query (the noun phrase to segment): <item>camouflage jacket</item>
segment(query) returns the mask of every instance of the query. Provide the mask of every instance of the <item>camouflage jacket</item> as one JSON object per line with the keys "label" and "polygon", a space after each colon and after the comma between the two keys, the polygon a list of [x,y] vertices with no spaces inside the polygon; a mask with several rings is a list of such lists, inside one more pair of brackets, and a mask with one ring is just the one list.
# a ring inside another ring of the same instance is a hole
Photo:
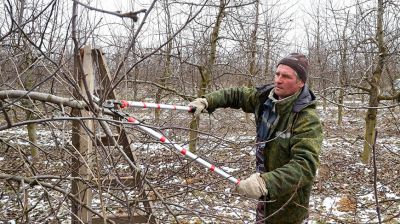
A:
{"label": "camouflage jacket", "polygon": [[[271,135],[264,148],[264,164],[266,172],[261,174],[265,181],[268,192],[265,217],[269,217],[264,223],[301,223],[308,215],[308,208],[311,189],[319,163],[319,155],[323,137],[322,127],[318,116],[316,112],[315,95],[305,86],[300,93],[298,97],[281,105],[276,103],[276,110],[280,117],[277,123],[271,129]],[[245,87],[224,89],[203,96],[208,100],[208,112],[212,113],[215,109],[228,107],[237,109],[241,108],[244,112],[255,113],[255,120],[257,125],[261,125],[262,106],[273,88],[272,84],[259,88],[249,88]]]}

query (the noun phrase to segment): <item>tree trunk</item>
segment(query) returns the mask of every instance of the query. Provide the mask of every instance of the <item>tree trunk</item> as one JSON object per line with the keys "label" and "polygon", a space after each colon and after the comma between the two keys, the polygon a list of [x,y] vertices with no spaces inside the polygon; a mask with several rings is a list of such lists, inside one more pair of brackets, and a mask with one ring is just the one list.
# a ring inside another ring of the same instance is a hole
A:
{"label": "tree trunk", "polygon": [[[199,86],[198,97],[199,97],[207,93],[209,89],[211,78],[212,68],[215,62],[216,56],[217,42],[218,40],[220,27],[225,13],[226,4],[225,0],[220,0],[220,3],[218,12],[215,25],[213,28],[210,38],[210,55],[204,66],[198,66],[201,77],[200,88]],[[197,132],[200,119],[195,117],[190,123],[191,130],[189,134],[189,150],[195,153],[196,149],[198,133]]]}
{"label": "tree trunk", "polygon": [[[348,39],[346,35],[348,23],[349,23],[349,14],[348,12],[345,21],[345,23],[340,36],[340,30],[338,22],[336,22],[336,27],[338,35],[338,39],[337,43],[339,49],[340,59],[339,83],[340,87],[339,89],[338,104],[337,123],[340,127],[341,126],[343,121],[343,117],[344,91],[345,87],[346,89],[347,81],[347,75],[346,71],[347,61],[348,48],[347,39]],[[335,22],[336,20],[336,15],[335,17]]]}
{"label": "tree trunk", "polygon": [[[251,38],[249,49],[250,54],[249,61],[249,71],[250,75],[249,77],[247,86],[250,87],[254,86],[253,81],[253,77],[257,76],[258,70],[256,64],[257,43],[258,26],[259,20],[259,0],[255,0],[255,15],[254,28],[252,32],[251,33],[250,40]],[[247,123],[250,123],[250,117],[249,113],[245,113],[245,118]]]}
{"label": "tree trunk", "polygon": [[[164,66],[164,70],[161,78],[159,82],[160,86],[164,86],[166,85],[166,81],[171,75],[171,56],[173,44],[172,40],[167,43],[166,54]],[[168,1],[166,0],[164,8],[166,13],[167,29],[167,40],[171,39],[172,35],[172,27],[169,9]],[[156,93],[155,100],[156,104],[161,102],[162,93],[164,91],[160,88],[159,88]],[[161,110],[157,108],[154,112],[155,120],[157,122],[159,122]]]}
{"label": "tree trunk", "polygon": [[[192,152],[196,152],[198,137],[198,131],[197,133],[199,123],[200,121],[200,117],[193,117],[190,123],[190,127],[189,140],[190,138],[189,145],[189,150]],[[200,87],[198,93],[199,97],[207,93],[210,83],[211,69],[209,68],[199,67],[199,69],[201,76],[201,80]]]}
{"label": "tree trunk", "polygon": [[[371,108],[367,110],[367,111],[365,119],[365,136],[364,149],[361,155],[361,160],[364,164],[368,164],[370,160],[371,152],[374,141],[375,136],[374,136],[376,124],[377,124],[377,116],[378,112],[377,109]],[[378,96],[378,89],[376,88],[372,88],[371,90],[369,102],[369,106],[372,107],[376,107],[379,105]]]}
{"label": "tree trunk", "polygon": [[[36,161],[38,153],[38,150],[36,146],[35,146],[37,142],[37,125],[34,123],[32,123],[27,125],[28,139],[29,137],[30,145],[30,153],[32,157],[32,161]],[[25,89],[29,91],[34,86],[35,78],[34,78],[32,73],[29,71],[29,66],[33,63],[31,53],[29,52],[25,58],[25,62],[23,63],[22,64],[21,70],[25,70],[27,69],[26,73],[26,77],[23,83]],[[26,120],[32,120],[36,119],[36,117],[33,111],[35,109],[34,107],[34,103],[29,99],[23,99],[25,100],[21,100],[22,106],[26,108],[25,112],[26,118]]]}
{"label": "tree trunk", "polygon": [[374,135],[377,122],[378,107],[379,105],[380,83],[384,65],[384,61],[386,56],[386,49],[384,41],[383,22],[383,17],[384,11],[383,4],[383,0],[378,0],[377,28],[377,32],[376,35],[378,44],[379,52],[377,59],[377,64],[375,69],[373,73],[373,76],[370,82],[371,87],[369,97],[369,108],[366,115],[365,120],[366,124],[364,139],[365,137],[364,147],[363,151],[361,155],[361,160],[364,164],[368,164],[370,162],[371,154],[372,147],[375,143]]}
{"label": "tree trunk", "polygon": [[252,32],[251,31],[251,35],[250,40],[251,38],[249,50],[250,51],[249,64],[249,69],[250,77],[248,82],[248,86],[253,86],[252,79],[253,77],[257,75],[258,71],[256,64],[257,43],[258,24],[259,22],[259,0],[256,0],[255,3],[255,10],[256,12],[254,24],[254,28]]}
{"label": "tree trunk", "polygon": [[[20,47],[22,51],[26,49],[24,60],[20,63],[19,70],[21,71],[25,71],[26,74],[22,84],[25,90],[31,90],[34,84],[35,80],[29,68],[33,62],[32,54],[28,44],[23,34],[18,32],[18,41],[16,44],[18,48]],[[36,148],[37,138],[37,131],[36,124],[32,123],[27,125],[28,138],[30,142],[30,153],[33,162],[35,161],[38,153],[38,149]],[[34,106],[30,99],[21,100],[22,106],[26,108],[25,112],[25,116],[26,120],[32,120],[36,118],[33,112]],[[20,27],[22,25],[23,17],[26,5],[26,0],[20,0],[20,6],[18,14],[18,18],[17,22]],[[19,44],[22,42],[22,45]]]}
{"label": "tree trunk", "polygon": [[340,127],[342,125],[343,119],[343,112],[344,96],[344,92],[343,88],[341,88],[339,89],[338,104],[338,108],[337,119],[337,123]]}

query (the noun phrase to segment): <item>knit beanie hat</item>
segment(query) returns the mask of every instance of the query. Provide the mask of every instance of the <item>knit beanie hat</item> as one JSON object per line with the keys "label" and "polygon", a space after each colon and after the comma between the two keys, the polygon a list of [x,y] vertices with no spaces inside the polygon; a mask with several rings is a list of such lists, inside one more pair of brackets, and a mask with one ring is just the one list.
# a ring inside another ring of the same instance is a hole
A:
{"label": "knit beanie hat", "polygon": [[287,65],[296,71],[300,79],[305,83],[307,79],[308,67],[308,61],[305,55],[304,55],[300,53],[292,53],[290,54],[279,61],[278,65],[281,64]]}

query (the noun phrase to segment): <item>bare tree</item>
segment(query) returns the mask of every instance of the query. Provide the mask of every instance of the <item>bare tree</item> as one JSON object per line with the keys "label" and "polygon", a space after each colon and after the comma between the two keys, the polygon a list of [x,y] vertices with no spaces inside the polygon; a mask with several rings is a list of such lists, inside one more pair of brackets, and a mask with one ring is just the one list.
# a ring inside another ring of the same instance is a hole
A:
{"label": "bare tree", "polygon": [[343,117],[343,106],[345,94],[345,89],[348,84],[347,63],[348,65],[349,45],[348,40],[352,33],[348,34],[349,30],[348,28],[349,20],[349,12],[344,11],[343,18],[338,18],[338,11],[333,9],[332,2],[329,2],[332,11],[331,13],[333,17],[335,24],[335,32],[333,32],[337,34],[336,40],[337,44],[337,50],[340,56],[338,63],[339,70],[337,71],[338,75],[339,90],[338,97],[338,101],[337,99],[338,104],[337,123],[338,125],[342,125]]}
{"label": "bare tree", "polygon": [[[217,53],[217,44],[219,39],[219,35],[222,21],[225,16],[225,10],[228,3],[224,0],[220,0],[217,6],[218,8],[215,23],[213,24],[212,31],[209,38],[209,51],[204,53],[209,56],[207,56],[204,61],[204,65],[199,65],[198,68],[200,75],[200,81],[198,90],[197,95],[199,97],[209,92],[212,76],[212,69],[214,65],[216,59]],[[189,146],[189,150],[195,152],[196,150],[198,132],[197,134],[196,130],[198,129],[200,118],[198,117],[194,117],[190,123],[190,128],[195,131],[190,131],[189,139],[190,143]]]}
{"label": "bare tree", "polygon": [[[173,41],[169,41],[167,44],[165,51],[164,68],[164,70],[158,84],[162,86],[166,86],[167,81],[171,76],[172,71],[171,64],[172,55]],[[171,37],[173,32],[172,27],[171,15],[169,7],[170,7],[169,4],[168,0],[163,1],[163,8],[165,13],[166,29],[166,36],[167,40],[172,38]],[[156,103],[160,103],[161,101],[162,94],[163,90],[160,88],[156,91],[155,100]],[[160,117],[160,110],[156,108],[155,113],[155,118],[157,122],[159,121]]]}
{"label": "bare tree", "polygon": [[[291,31],[296,21],[301,21],[298,11],[293,13],[292,3],[279,1],[173,0],[155,1],[136,1],[126,4],[119,2],[114,5],[109,1],[58,1],[6,0],[0,7],[0,195],[0,220],[11,220],[20,223],[61,223],[65,222],[86,223],[157,223],[224,223],[251,222],[255,218],[253,202],[233,192],[235,185],[213,172],[219,166],[235,177],[243,177],[253,169],[254,123],[245,121],[239,111],[227,109],[202,118],[203,122],[198,126],[187,127],[192,120],[191,114],[168,111],[159,114],[158,121],[150,109],[121,108],[122,99],[161,102],[184,105],[191,100],[216,89],[251,83],[261,85],[270,82],[277,59],[290,51],[307,50],[297,44],[302,42],[300,35],[293,41]],[[346,7],[330,6],[321,1],[319,11],[310,14],[314,22],[304,26],[308,33],[308,55],[310,60],[310,83],[332,110],[341,107],[361,113],[368,109],[389,112],[376,114],[377,118],[387,120],[392,128],[400,131],[397,116],[399,93],[392,82],[398,78],[399,64],[399,25],[398,6],[392,2],[383,3],[383,30],[370,29],[378,15],[370,0]],[[196,163],[195,158],[184,156],[191,140],[196,140],[197,156],[215,165],[206,169]],[[349,105],[348,101],[376,91],[378,105]],[[347,119],[343,119],[343,127],[336,126],[332,135],[348,143],[352,137],[357,137],[353,144],[357,148],[358,133],[344,137],[340,128],[348,127]],[[399,213],[384,208],[382,200],[375,202],[382,208],[380,212],[390,219]],[[37,128],[37,142],[24,130],[31,125]],[[31,148],[38,151],[37,161],[32,162]],[[336,168],[347,175],[346,165]],[[145,128],[152,130],[158,137],[145,132]],[[87,75],[93,72],[95,79],[90,81]],[[338,99],[337,93],[343,90],[343,98]],[[355,113],[345,112],[344,118]],[[381,44],[381,30],[385,35]],[[379,177],[388,182],[388,176]],[[326,120],[327,131],[330,121]],[[195,134],[188,138],[190,131]]]}
{"label": "bare tree", "polygon": [[328,87],[331,74],[328,69],[329,69],[329,65],[328,60],[329,56],[332,52],[327,45],[327,41],[328,25],[327,19],[322,15],[326,15],[326,12],[322,3],[320,0],[316,1],[316,7],[313,12],[308,12],[312,22],[306,28],[308,48],[309,49],[310,61],[315,63],[311,65],[309,81],[310,88],[314,88],[321,91],[322,105],[325,112],[327,108]]}

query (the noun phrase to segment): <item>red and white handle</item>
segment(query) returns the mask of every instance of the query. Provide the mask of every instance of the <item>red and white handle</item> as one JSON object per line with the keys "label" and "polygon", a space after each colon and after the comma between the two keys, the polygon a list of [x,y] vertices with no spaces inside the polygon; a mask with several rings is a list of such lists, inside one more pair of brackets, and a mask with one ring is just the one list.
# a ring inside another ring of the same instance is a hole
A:
{"label": "red and white handle", "polygon": [[130,123],[136,124],[139,128],[149,134],[153,137],[159,140],[161,143],[171,145],[183,155],[188,157],[209,169],[210,172],[215,172],[223,177],[236,184],[237,184],[241,181],[232,176],[221,169],[213,165],[201,158],[186,149],[181,146],[171,142],[166,137],[152,129],[148,127],[142,125],[141,126],[139,121],[132,117],[127,117],[126,120]]}
{"label": "red and white handle", "polygon": [[177,110],[180,110],[185,111],[192,112],[196,111],[194,107],[186,106],[173,105],[167,104],[149,103],[144,102],[132,101],[121,100],[119,101],[121,109],[122,108],[129,107],[152,108],[165,109]]}

